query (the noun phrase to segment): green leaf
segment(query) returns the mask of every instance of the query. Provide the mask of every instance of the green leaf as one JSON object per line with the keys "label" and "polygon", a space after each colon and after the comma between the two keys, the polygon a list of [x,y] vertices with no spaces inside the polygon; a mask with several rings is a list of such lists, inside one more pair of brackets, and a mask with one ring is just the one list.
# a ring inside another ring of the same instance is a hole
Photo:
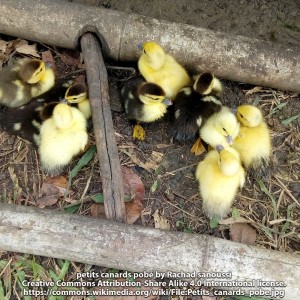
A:
{"label": "green leaf", "polygon": [[97,203],[104,203],[104,198],[103,193],[100,193],[96,194],[92,196],[92,200]]}
{"label": "green leaf", "polygon": [[0,299],[5,299],[4,289],[3,286],[1,278],[0,279]]}
{"label": "green leaf", "polygon": [[[21,290],[24,291],[22,290],[27,290],[28,292],[28,287],[22,285],[22,283],[25,279],[25,272],[21,270],[16,269],[18,270],[16,270],[17,274],[16,275],[18,284]],[[32,300],[31,296],[23,296],[24,298],[24,300]]]}
{"label": "green leaf", "polygon": [[216,215],[214,215],[210,220],[210,228],[214,229],[215,228],[218,226],[220,219],[220,217]]}
{"label": "green leaf", "polygon": [[232,212],[232,218],[234,219],[238,219],[236,218],[240,217],[240,214],[237,208],[233,207],[232,210],[231,214]]}
{"label": "green leaf", "polygon": [[96,151],[96,147],[95,145],[89,149],[81,158],[73,169],[71,170],[69,178],[69,185],[71,185],[71,182],[74,177],[76,177],[79,171],[90,162],[94,155]]}
{"label": "green leaf", "polygon": [[300,116],[300,112],[299,114],[292,116],[286,119],[281,122],[284,126],[288,126],[291,122],[299,118]]}
{"label": "green leaf", "polygon": [[72,213],[76,212],[79,208],[81,204],[76,204],[69,206],[65,208],[64,207],[64,211],[68,213]]}
{"label": "green leaf", "polygon": [[277,219],[277,204],[275,198],[273,196],[268,190],[264,184],[261,179],[255,176],[254,175],[255,180],[258,184],[262,192],[263,192],[271,199],[273,208],[274,219]]}
{"label": "green leaf", "polygon": [[157,189],[158,185],[158,181],[156,180],[155,180],[151,187],[151,189],[150,189],[153,194]]}
{"label": "green leaf", "polygon": [[59,276],[58,275],[59,280],[65,279],[64,278],[68,271],[70,265],[70,261],[66,260],[65,261],[62,268],[61,269]]}

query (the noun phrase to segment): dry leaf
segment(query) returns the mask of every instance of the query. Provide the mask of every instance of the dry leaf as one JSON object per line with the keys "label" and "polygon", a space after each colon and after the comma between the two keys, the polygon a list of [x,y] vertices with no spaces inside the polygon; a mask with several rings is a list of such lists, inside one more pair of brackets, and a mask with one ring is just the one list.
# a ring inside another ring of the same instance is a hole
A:
{"label": "dry leaf", "polygon": [[0,51],[1,53],[5,53],[7,49],[8,43],[7,41],[1,40],[0,41]]}
{"label": "dry leaf", "polygon": [[105,218],[104,206],[103,204],[93,203],[90,208],[91,215],[92,217],[101,218]]}
{"label": "dry leaf", "polygon": [[238,223],[250,223],[250,221],[242,217],[238,217],[236,218],[230,217],[230,218],[219,220],[219,224],[226,225],[228,225]]}
{"label": "dry leaf", "polygon": [[36,44],[29,45],[27,41],[20,39],[15,43],[14,47],[16,51],[17,52],[23,54],[30,55],[39,58],[40,56],[37,52],[36,48]]}
{"label": "dry leaf", "polygon": [[80,53],[77,51],[71,50],[68,50],[64,51],[60,58],[61,58],[61,60],[64,64],[72,66],[78,66],[80,63]]}
{"label": "dry leaf", "polygon": [[[37,205],[42,208],[42,207],[54,205],[58,200],[61,197],[65,196],[67,190],[66,190],[68,182],[66,178],[62,176],[58,176],[56,177],[47,177],[43,183],[40,191],[41,195],[42,196],[37,199]],[[69,190],[67,195],[71,195]]]}
{"label": "dry leaf", "polygon": [[56,176],[54,177],[47,177],[44,182],[47,183],[51,184],[58,187],[64,188],[66,189],[68,185],[68,181],[67,178],[66,178],[62,176]]}
{"label": "dry leaf", "polygon": [[231,240],[237,242],[250,245],[254,245],[255,244],[256,236],[256,232],[252,227],[247,224],[243,223],[235,223],[230,226],[230,236]]}
{"label": "dry leaf", "polygon": [[145,192],[144,184],[138,175],[131,169],[124,167],[122,168],[123,182],[124,193],[127,197],[129,196],[132,200],[129,202],[125,203],[126,213],[126,222],[129,224],[133,224],[140,216],[143,209],[143,203]]}
{"label": "dry leaf", "polygon": [[56,76],[58,77],[62,74],[59,74],[59,73],[56,66],[55,61],[53,57],[52,52],[50,50],[46,50],[41,53],[42,59],[45,63],[51,64],[51,68],[52,68]]}
{"label": "dry leaf", "polygon": [[252,95],[252,94],[260,92],[262,89],[262,87],[257,86],[253,88],[252,89],[247,91],[245,95],[247,96],[248,95]]}
{"label": "dry leaf", "polygon": [[152,216],[153,216],[155,224],[155,228],[163,229],[168,230],[170,230],[170,225],[169,221],[165,218],[159,213],[158,209],[157,209]]}
{"label": "dry leaf", "polygon": [[58,202],[58,197],[59,199],[58,195],[54,195],[54,194],[52,195],[39,197],[36,201],[38,207],[42,208],[54,205],[55,204]]}
{"label": "dry leaf", "polygon": [[151,156],[151,158],[146,162],[145,163],[140,160],[135,153],[134,154],[131,148],[129,151],[121,150],[121,151],[130,157],[132,162],[142,168],[148,171],[152,170],[156,170],[159,166],[159,164],[161,161],[163,157],[163,153],[152,151]]}

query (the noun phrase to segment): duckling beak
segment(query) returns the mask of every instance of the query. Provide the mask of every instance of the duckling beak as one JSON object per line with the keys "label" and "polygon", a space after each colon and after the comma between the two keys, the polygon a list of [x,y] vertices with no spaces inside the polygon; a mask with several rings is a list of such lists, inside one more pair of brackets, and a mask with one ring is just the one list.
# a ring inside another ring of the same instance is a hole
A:
{"label": "duckling beak", "polygon": [[237,113],[237,108],[232,108],[231,111],[235,116]]}
{"label": "duckling beak", "polygon": [[216,149],[219,153],[225,148],[221,145],[217,145],[216,148]]}
{"label": "duckling beak", "polygon": [[173,105],[172,101],[170,99],[166,98],[165,98],[162,103],[168,106],[169,106]]}
{"label": "duckling beak", "polygon": [[70,104],[68,100],[65,98],[61,98],[63,99],[60,99],[59,103],[65,103],[69,105]]}
{"label": "duckling beak", "polygon": [[46,69],[52,68],[53,67],[53,63],[52,63],[48,61],[49,62],[45,62],[45,65]]}
{"label": "duckling beak", "polygon": [[140,42],[137,46],[138,50],[142,51],[143,49],[143,44],[141,43]]}
{"label": "duckling beak", "polygon": [[226,139],[230,146],[231,145],[233,144],[233,138],[231,136],[228,135],[227,134]]}

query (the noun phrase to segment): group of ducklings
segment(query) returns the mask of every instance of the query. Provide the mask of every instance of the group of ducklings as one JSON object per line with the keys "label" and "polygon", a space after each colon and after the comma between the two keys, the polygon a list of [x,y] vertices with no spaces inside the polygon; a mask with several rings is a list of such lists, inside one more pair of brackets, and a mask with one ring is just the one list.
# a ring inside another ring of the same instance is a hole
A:
{"label": "group of ducklings", "polygon": [[[204,210],[209,217],[218,216],[222,218],[228,214],[238,189],[243,187],[245,180],[245,169],[257,169],[268,163],[271,153],[271,143],[270,134],[261,112],[257,107],[250,105],[240,105],[235,112],[221,103],[222,83],[213,74],[206,72],[191,78],[183,67],[157,43],[150,41],[143,44],[142,53],[138,62],[138,67],[142,76],[126,82],[121,91],[125,112],[129,120],[134,121],[133,138],[144,140],[145,132],[140,122],[153,122],[161,118],[166,114],[169,105],[173,105],[173,138],[180,142],[196,140],[191,150],[196,156],[206,151],[201,141],[205,142],[212,149],[198,165],[196,173]],[[86,86],[80,83],[71,84],[66,88],[66,82],[56,80],[52,69],[41,60],[35,59],[27,59],[16,61],[12,67],[4,67],[0,73],[0,104],[9,107],[0,112],[0,128],[18,135],[34,143],[38,148],[42,167],[48,174],[53,175],[60,173],[73,157],[83,151],[88,145],[87,120],[91,115]]]}
{"label": "group of ducklings", "polygon": [[13,133],[33,143],[38,149],[43,170],[50,175],[55,175],[61,172],[64,167],[70,162],[73,157],[85,149],[88,143],[88,136],[86,127],[87,123],[87,119],[91,116],[91,112],[89,102],[87,98],[87,89],[84,83],[70,83],[65,80],[56,80],[53,69],[45,64],[42,60],[36,59],[23,59],[14,62],[12,67],[7,66],[2,69],[0,73],[0,104],[8,107],[0,111],[0,128],[11,133]]}
{"label": "group of ducklings", "polygon": [[271,153],[271,140],[269,130],[260,109],[251,105],[242,105],[238,107],[236,112],[221,104],[222,84],[214,75],[208,72],[197,75],[192,79],[185,70],[174,58],[167,54],[161,46],[155,42],[150,41],[143,44],[142,53],[138,62],[138,68],[143,78],[134,79],[126,83],[121,92],[126,113],[129,119],[135,122],[133,133],[133,138],[144,140],[145,132],[139,123],[144,122],[152,122],[163,117],[167,111],[167,107],[173,103],[173,138],[180,142],[196,140],[191,150],[195,155],[199,155],[205,151],[201,139],[212,149],[198,165],[196,171],[196,177],[199,183],[199,189],[203,202],[203,209],[209,217],[225,217],[229,212],[237,192],[245,184],[245,170],[262,168],[269,160]]}

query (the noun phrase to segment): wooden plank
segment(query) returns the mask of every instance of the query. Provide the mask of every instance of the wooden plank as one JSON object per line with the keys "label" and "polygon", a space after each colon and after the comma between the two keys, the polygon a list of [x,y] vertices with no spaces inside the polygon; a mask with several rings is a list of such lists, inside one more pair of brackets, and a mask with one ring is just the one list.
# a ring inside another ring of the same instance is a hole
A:
{"label": "wooden plank", "polygon": [[[162,230],[114,222],[106,220],[42,209],[0,203],[0,251],[7,251],[27,253],[71,260],[106,267],[137,272],[179,272],[190,273],[194,272],[227,273],[232,277],[225,276],[214,278],[214,282],[239,280],[239,282],[256,280],[284,282],[286,286],[278,289],[286,291],[284,299],[299,299],[300,289],[299,281],[300,275],[300,256],[232,242],[206,235],[192,234]],[[236,285],[235,290],[239,289]]]}
{"label": "wooden plank", "polygon": [[122,174],[120,165],[111,112],[109,101],[109,93],[107,72],[105,66],[100,46],[97,37],[90,33],[85,33],[81,38],[81,46],[85,64],[89,89],[89,98],[91,105],[94,130],[98,155],[100,164],[100,169],[102,184],[104,199],[104,205],[106,217],[111,220],[121,221],[125,221],[125,213],[124,196],[122,178]]}

